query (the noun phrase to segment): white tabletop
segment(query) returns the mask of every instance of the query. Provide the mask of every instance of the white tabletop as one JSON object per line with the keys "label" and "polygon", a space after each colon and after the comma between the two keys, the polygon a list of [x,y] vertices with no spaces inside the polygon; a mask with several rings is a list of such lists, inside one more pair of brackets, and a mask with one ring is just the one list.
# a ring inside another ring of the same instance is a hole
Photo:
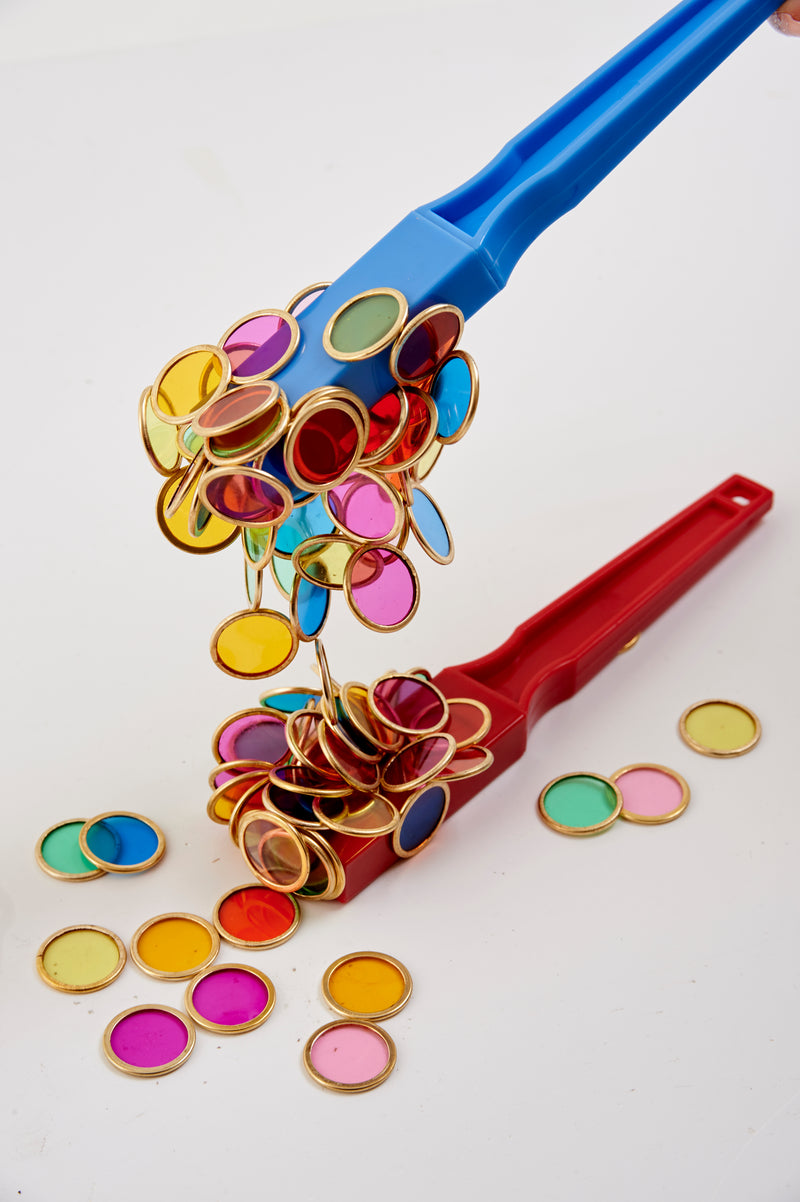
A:
{"label": "white tabletop", "polygon": [[[797,467],[800,45],[762,28],[577,209],[546,232],[520,263],[507,290],[468,323],[463,342],[481,367],[482,399],[470,436],[444,454],[429,482],[455,533],[456,561],[445,569],[416,556],[423,598],[414,623],[396,636],[368,633],[338,604],[324,637],[334,676],[368,680],[392,667],[462,663],[499,645],[516,625],[735,471],[775,489],[775,509],[732,554],[572,700],[552,710],[532,732],[527,755],[451,821],[424,854],[393,869],[349,905],[306,905],[300,932],[281,948],[244,957],[274,979],[279,1002],[264,1028],[239,1038],[199,1034],[193,1057],[174,1075],[146,1082],[116,1074],[99,1051],[107,1020],[138,1001],[181,1005],[182,987],[148,979],[131,963],[106,991],[73,997],[46,989],[33,970],[36,950],[50,932],[74,922],[98,922],[128,939],[145,918],[174,909],[208,916],[219,894],[248,875],[225,831],[205,818],[211,731],[226,714],[255,703],[261,688],[221,675],[206,651],[211,628],[244,602],[238,556],[184,557],[160,536],[153,511],[158,484],[136,436],[136,398],[175,351],[217,338],[241,314],[282,303],[307,282],[335,277],[408,211],[447,192],[489,160],[507,139],[661,14],[659,0],[608,0],[578,7],[506,0],[483,4],[297,6],[290,14],[267,4],[32,2],[0,16],[4,140],[3,237],[7,442],[5,466],[6,866],[2,883],[4,1096],[0,1197],[33,1202],[263,1196],[361,1198],[537,1196],[550,1202],[788,1199],[800,1190],[797,859],[800,831],[795,772],[799,481]],[[410,1005],[386,1025],[399,1047],[396,1073],[377,1091],[352,1098],[324,1092],[304,1077],[299,1054],[308,1035],[329,1018],[318,989],[324,967],[347,950],[384,950],[407,963],[416,984]],[[564,839],[540,823],[535,799],[547,780],[576,769],[605,773],[642,759],[671,765],[690,781],[693,801],[678,822],[652,829],[620,823],[597,839]],[[169,852],[153,872],[80,884],[51,881],[33,863],[35,839],[50,824],[115,808],[149,814],[165,828]],[[750,704],[764,723],[761,745],[740,760],[703,759],[678,740],[677,719],[687,704],[716,695]],[[276,683],[313,682],[308,647]]]}

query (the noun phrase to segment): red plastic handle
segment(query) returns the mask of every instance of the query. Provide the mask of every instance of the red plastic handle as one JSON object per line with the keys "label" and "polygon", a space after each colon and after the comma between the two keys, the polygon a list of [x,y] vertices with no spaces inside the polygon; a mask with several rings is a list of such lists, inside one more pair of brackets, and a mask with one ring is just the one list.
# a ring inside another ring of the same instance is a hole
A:
{"label": "red plastic handle", "polygon": [[[480,776],[452,784],[448,818],[524,753],[528,730],[542,714],[577,691],[730,550],[772,506],[773,492],[742,476],[734,475],[527,621],[497,650],[473,662],[444,670],[433,679],[446,697],[469,696],[486,703],[492,712],[492,728],[486,741],[495,756],[493,766]],[[358,840],[336,836],[332,842],[344,864],[347,884],[340,901],[350,900],[396,860],[389,838]]]}

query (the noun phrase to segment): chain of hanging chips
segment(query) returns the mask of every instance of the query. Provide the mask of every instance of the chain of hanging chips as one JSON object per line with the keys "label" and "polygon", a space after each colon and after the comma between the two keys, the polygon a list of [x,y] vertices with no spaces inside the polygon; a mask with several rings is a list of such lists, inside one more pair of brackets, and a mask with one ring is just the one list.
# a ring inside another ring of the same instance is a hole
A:
{"label": "chain of hanging chips", "polygon": [[206,809],[211,820],[225,825],[256,879],[274,889],[314,900],[334,899],[345,889],[345,873],[339,853],[342,838],[357,839],[390,836],[396,855],[409,858],[426,846],[447,815],[450,782],[480,774],[492,764],[492,752],[480,744],[492,724],[487,706],[471,699],[446,699],[424,670],[385,674],[368,686],[357,681],[338,686],[330,677],[324,651],[317,643],[317,662],[322,688],[272,690],[263,695],[259,706],[230,715],[214,733],[213,750],[217,763],[208,778],[213,790]]}
{"label": "chain of hanging chips", "polygon": [[[158,523],[169,542],[198,555],[219,551],[241,537],[248,607],[225,618],[211,637],[214,662],[231,675],[250,680],[274,674],[292,662],[300,642],[318,637],[327,618],[332,590],[342,591],[353,614],[372,630],[398,630],[411,620],[419,603],[419,580],[405,549],[410,533],[433,560],[445,564],[453,559],[452,536],[437,504],[421,485],[445,445],[459,441],[471,424],[478,399],[478,377],[473,359],[457,347],[465,323],[458,308],[436,304],[409,320],[406,299],[393,289],[378,289],[351,299],[328,323],[323,341],[328,356],[342,360],[368,357],[392,341],[388,366],[397,385],[370,406],[344,387],[320,387],[291,405],[273,377],[286,366],[299,347],[301,335],[295,313],[312,303],[328,285],[318,284],[292,298],[285,310],[263,310],[241,319],[214,345],[194,346],[171,359],[139,399],[139,425],[145,448],[155,469],[166,478],[156,503]],[[261,607],[263,578],[267,568],[290,607],[289,615]],[[378,327],[383,331],[380,341],[366,346]]]}

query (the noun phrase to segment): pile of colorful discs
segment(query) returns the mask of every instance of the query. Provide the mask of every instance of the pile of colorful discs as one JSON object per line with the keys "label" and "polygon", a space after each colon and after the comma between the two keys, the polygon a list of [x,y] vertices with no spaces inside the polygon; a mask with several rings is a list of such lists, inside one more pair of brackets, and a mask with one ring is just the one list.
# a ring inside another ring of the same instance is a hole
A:
{"label": "pile of colorful discs", "polygon": [[554,779],[543,788],[538,799],[538,809],[543,821],[552,829],[560,833],[575,836],[595,835],[607,830],[621,817],[635,823],[646,825],[658,825],[675,820],[684,812],[690,800],[690,789],[684,778],[674,770],[657,764],[638,763],[619,769],[609,777],[589,772],[573,772]]}
{"label": "pile of colorful discs", "polygon": [[[274,378],[304,346],[296,314],[314,304],[327,285],[317,284],[292,298],[285,310],[263,310],[246,316],[227,330],[216,345],[197,345],[173,357],[140,396],[139,429],[152,465],[165,479],[156,504],[158,526],[175,547],[199,554],[214,552],[242,539],[247,606],[224,619],[212,634],[211,656],[223,671],[246,680],[270,676],[291,663],[300,642],[316,639],[326,621],[332,592],[343,592],[351,612],[371,630],[399,630],[411,620],[419,603],[419,580],[405,549],[411,533],[429,558],[444,565],[454,558],[451,534],[437,504],[421,485],[444,447],[461,439],[471,424],[478,400],[478,374],[471,357],[457,347],[465,324],[459,309],[437,304],[409,319],[406,299],[394,289],[376,289],[348,300],[326,324],[322,346],[333,377],[346,365],[380,355],[388,359],[387,379],[394,384],[383,395],[363,396],[326,380],[302,396],[288,396]],[[262,606],[263,577],[267,569],[289,605],[289,615]]]}
{"label": "pile of colorful discs", "polygon": [[[103,1049],[109,1062],[121,1071],[134,1076],[159,1076],[173,1071],[184,1063],[195,1046],[195,1026],[217,1034],[232,1035],[250,1032],[264,1024],[274,1008],[276,995],[273,983],[263,972],[247,964],[228,963],[221,965],[208,965],[202,969],[154,971],[152,965],[145,968],[149,975],[174,980],[189,978],[184,997],[185,1013],[168,1006],[145,1004],[125,1010],[110,1021],[103,1035]],[[168,942],[161,947],[161,954],[174,966],[174,959],[169,958]],[[159,922],[174,916],[164,916]]]}
{"label": "pile of colorful discs", "polygon": [[375,1088],[388,1078],[397,1062],[394,1040],[376,1023],[398,1014],[410,999],[413,987],[410,973],[400,961],[381,952],[358,952],[341,957],[326,969],[322,983],[323,996],[329,1007],[342,1017],[319,1028],[308,1038],[303,1055],[305,1068],[314,1081],[327,1089],[347,1093],[363,1092]]}
{"label": "pile of colorful discs", "polygon": [[206,812],[214,822],[225,824],[256,878],[271,889],[318,901],[337,898],[345,889],[345,873],[338,850],[342,840],[390,838],[395,855],[409,858],[426,846],[446,816],[451,782],[479,774],[492,764],[492,754],[480,741],[490,729],[488,708],[472,699],[446,699],[424,670],[387,674],[367,685],[356,681],[338,685],[331,678],[323,647],[315,644],[321,688],[267,691],[259,706],[233,714],[219,726],[212,741],[216,764],[210,776],[212,791]]}
{"label": "pile of colorful discs", "polygon": [[37,842],[35,853],[38,864],[47,874],[61,880],[84,881],[95,879],[109,873],[125,874],[142,872],[156,865],[164,855],[166,845],[164,834],[155,822],[139,814],[111,810],[88,820],[81,819],[61,821],[44,832]]}
{"label": "pile of colorful discs", "polygon": [[[543,788],[538,799],[539,815],[551,829],[573,836],[595,835],[607,830],[620,818],[642,825],[659,825],[673,821],[686,811],[691,796],[689,785],[677,771],[656,763],[635,763],[619,769],[607,777],[592,772],[572,772],[554,779]],[[697,703],[684,710],[677,727],[685,744],[702,755],[720,758],[738,757],[750,751],[759,743],[762,731],[758,715],[741,703],[716,699]]]}
{"label": "pile of colorful discs", "polygon": [[[106,1027],[102,1045],[107,1059],[119,1070],[135,1076],[158,1076],[172,1071],[185,1062],[195,1045],[195,1026],[219,1034],[240,1034],[252,1031],[266,1022],[275,1004],[275,988],[269,977],[251,965],[240,963],[215,964],[223,938],[241,947],[262,948],[282,943],[299,925],[299,907],[293,899],[260,887],[242,886],[225,894],[214,911],[214,924],[197,915],[182,912],[161,914],[142,923],[130,940],[130,958],[148,977],[185,984],[184,1012],[157,1004],[140,1004],[117,1015]],[[125,944],[116,933],[93,924],[78,924],[55,932],[40,945],[35,964],[42,982],[61,993],[82,994],[103,989],[117,979],[129,959]],[[252,897],[259,888],[266,897]]]}

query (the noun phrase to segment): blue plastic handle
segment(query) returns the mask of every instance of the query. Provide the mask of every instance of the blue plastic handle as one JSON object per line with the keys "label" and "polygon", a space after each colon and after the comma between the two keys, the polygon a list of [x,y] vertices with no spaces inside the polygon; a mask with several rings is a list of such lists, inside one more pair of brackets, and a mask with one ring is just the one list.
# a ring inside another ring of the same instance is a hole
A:
{"label": "blue plastic handle", "polygon": [[339,278],[299,318],[302,335],[299,351],[277,378],[292,405],[310,390],[333,383],[353,390],[369,407],[395,384],[388,370],[388,352],[359,363],[338,363],[324,352],[321,336],[330,317],[349,299],[370,288],[393,287],[406,295],[411,316],[436,302],[457,305],[468,318],[502,289],[522,253],[546,227],[581,201],[638,143],[771,14],[778,0],[685,0],[509,142],[487,166],[464,185],[439,200],[414,210]]}

